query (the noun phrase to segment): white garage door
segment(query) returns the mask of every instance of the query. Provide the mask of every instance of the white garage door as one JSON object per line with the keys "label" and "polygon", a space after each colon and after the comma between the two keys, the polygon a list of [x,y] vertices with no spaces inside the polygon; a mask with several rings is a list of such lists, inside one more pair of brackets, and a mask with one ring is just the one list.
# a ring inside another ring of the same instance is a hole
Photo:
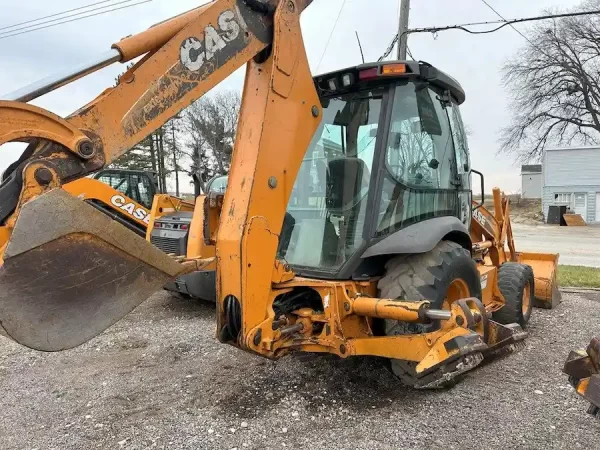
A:
{"label": "white garage door", "polygon": [[600,192],[597,192],[596,195],[596,205],[595,220],[596,222],[600,222]]}
{"label": "white garage door", "polygon": [[574,193],[574,205],[575,213],[581,215],[582,218],[587,221],[587,193]]}

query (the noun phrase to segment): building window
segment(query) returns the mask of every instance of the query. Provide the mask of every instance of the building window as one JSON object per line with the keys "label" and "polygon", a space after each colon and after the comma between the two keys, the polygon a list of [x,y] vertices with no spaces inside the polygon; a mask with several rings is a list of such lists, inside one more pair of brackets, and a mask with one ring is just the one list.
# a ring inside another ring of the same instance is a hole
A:
{"label": "building window", "polygon": [[557,204],[562,204],[569,205],[571,204],[571,200],[572,194],[570,193],[555,193],[554,196],[555,200],[554,203]]}

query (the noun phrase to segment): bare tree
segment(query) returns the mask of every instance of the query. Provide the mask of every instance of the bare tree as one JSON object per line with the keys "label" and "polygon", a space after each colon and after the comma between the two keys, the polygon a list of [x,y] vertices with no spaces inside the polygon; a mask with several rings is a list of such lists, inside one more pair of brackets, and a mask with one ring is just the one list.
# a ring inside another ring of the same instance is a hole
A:
{"label": "bare tree", "polygon": [[390,160],[388,163],[395,173],[396,177],[414,184],[434,184],[432,169],[429,165],[435,155],[435,148],[433,139],[428,133],[415,131],[415,126],[420,124],[414,120],[405,120],[394,125],[395,129],[391,134],[391,139],[390,146],[394,151],[390,153]]}
{"label": "bare tree", "polygon": [[202,174],[201,179],[202,185],[216,174],[228,174],[234,142],[237,129],[237,123],[241,101],[239,93],[232,91],[224,91],[211,96],[203,97],[188,108],[183,115],[184,126],[188,136],[187,149],[186,153],[192,160],[189,175]]}
{"label": "bare tree", "polygon": [[[516,154],[522,162],[539,159],[546,145],[594,144],[600,142],[600,17],[595,15],[572,17],[539,22],[529,33],[528,38],[531,43],[503,67],[505,85],[512,94],[510,109],[512,116],[512,123],[503,130],[501,143],[503,151]],[[587,0],[577,10],[599,9],[600,0]]]}

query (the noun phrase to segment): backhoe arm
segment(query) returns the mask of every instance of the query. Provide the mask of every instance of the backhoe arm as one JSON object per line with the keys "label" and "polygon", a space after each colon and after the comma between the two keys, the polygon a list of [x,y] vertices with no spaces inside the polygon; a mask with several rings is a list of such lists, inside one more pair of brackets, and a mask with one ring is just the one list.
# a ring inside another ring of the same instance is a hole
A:
{"label": "backhoe arm", "polygon": [[[299,15],[313,0],[217,0],[113,45],[113,52],[94,64],[92,70],[81,69],[69,77],[56,77],[6,97],[13,100],[0,102],[0,144],[10,141],[31,142],[21,159],[10,167],[0,190],[0,323],[6,333],[20,343],[36,349],[52,351],[78,346],[113,324],[171,278],[199,267],[199,263],[181,265],[89,206],[67,194],[60,185],[98,170],[115,159],[244,64],[249,62],[229,183],[217,248],[218,302],[241,306],[249,314],[248,329],[262,322],[276,256],[277,237],[281,229],[286,205],[304,153],[317,126],[321,110],[307,62],[300,31]],[[118,59],[123,62],[145,55],[121,77],[118,84],[64,120],[36,106],[22,103]],[[250,246],[249,235],[258,236]],[[244,308],[256,301],[256,307]]]}
{"label": "backhoe arm", "polygon": [[[9,141],[43,139],[30,145],[14,172],[25,172],[25,166],[37,162],[36,170],[45,167],[51,172],[40,171],[44,179],[51,178],[60,184],[86,175],[113,161],[252,58],[272,42],[272,18],[253,9],[247,5],[258,3],[232,0],[217,0],[180,16],[152,27],[148,31],[124,39],[113,45],[113,50],[98,60],[108,63],[118,60],[124,63],[143,55],[142,59],[121,77],[118,86],[107,90],[92,102],[80,109],[64,120],[40,108],[18,102],[0,101],[0,145]],[[16,209],[22,183],[17,177],[0,191],[0,225]],[[8,95],[11,99],[27,101],[67,82],[60,77],[45,84],[41,82]],[[80,70],[67,81],[72,81],[81,75]],[[36,181],[25,177],[25,186]]]}

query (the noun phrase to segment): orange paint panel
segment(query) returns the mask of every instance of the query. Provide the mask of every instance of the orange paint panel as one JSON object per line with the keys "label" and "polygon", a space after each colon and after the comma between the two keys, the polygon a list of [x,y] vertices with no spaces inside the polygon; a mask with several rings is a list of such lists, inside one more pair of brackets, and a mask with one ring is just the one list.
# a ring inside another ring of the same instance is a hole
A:
{"label": "orange paint panel", "polygon": [[58,116],[50,112],[36,106],[20,102],[6,101],[0,100],[0,145],[7,142],[16,141],[20,141],[34,137],[38,137],[59,143],[72,151],[76,152],[79,143],[90,140],[81,131]]}
{"label": "orange paint panel", "polygon": [[188,238],[187,253],[187,258],[207,258],[215,256],[215,245],[206,245],[204,234],[204,210],[203,206],[205,197],[203,194],[202,196],[197,197],[192,219],[190,226]]}
{"label": "orange paint panel", "polygon": [[[252,63],[248,66],[235,146],[217,241],[217,291],[220,304],[228,294],[233,295],[240,301],[244,331],[248,332],[264,320],[269,309],[270,285],[276,256],[277,240],[282,226],[286,208],[300,164],[321,118],[313,116],[313,106],[320,112],[320,104],[309,68],[305,51],[301,42],[292,42],[300,36],[299,18],[284,8],[279,8],[275,18],[275,35],[280,38],[274,42],[273,55],[283,52],[293,45],[298,45],[298,61],[290,77],[293,81],[288,97],[284,98],[272,89],[274,80],[285,75],[273,68],[273,56],[263,64]],[[258,243],[250,243],[249,234],[255,228],[248,225],[259,219]],[[250,249],[255,249],[259,254],[243,254]],[[219,316],[219,329],[223,326],[223,316]],[[268,276],[267,283],[256,275]],[[280,15],[289,15],[284,22]],[[244,343],[251,337],[244,336]],[[285,29],[280,28],[285,21],[286,25]]]}
{"label": "orange paint panel", "polygon": [[0,248],[1,250],[4,245],[6,245],[9,239],[11,234],[9,229],[3,226],[0,226]]}

